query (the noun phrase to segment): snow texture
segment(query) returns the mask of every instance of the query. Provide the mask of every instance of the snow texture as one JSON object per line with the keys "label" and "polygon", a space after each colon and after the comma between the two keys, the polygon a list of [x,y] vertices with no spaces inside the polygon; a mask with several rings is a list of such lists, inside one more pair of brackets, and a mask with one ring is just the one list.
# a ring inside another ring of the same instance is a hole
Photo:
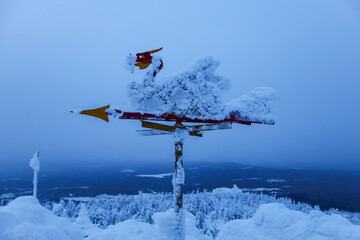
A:
{"label": "snow texture", "polygon": [[[154,54],[152,63],[148,72],[145,76],[142,83],[134,81],[130,82],[128,88],[128,94],[133,104],[138,111],[151,113],[160,115],[166,113],[174,113],[178,116],[185,116],[190,118],[209,119],[222,119],[234,115],[242,120],[270,123],[273,123],[273,110],[275,98],[275,92],[272,88],[264,87],[256,88],[250,92],[226,104],[222,101],[222,96],[225,91],[229,89],[230,84],[228,79],[217,74],[215,72],[220,62],[210,57],[205,57],[200,59],[182,72],[156,82],[152,73],[157,70],[161,62],[159,57]],[[126,61],[129,70],[132,71],[135,63],[130,55]]]}
{"label": "snow texture", "polygon": [[125,63],[125,67],[128,71],[129,70],[132,74],[135,68],[136,56],[134,55],[130,55],[126,58]]}
{"label": "snow texture", "polygon": [[174,112],[176,115],[181,116],[185,115],[189,117],[206,118],[212,118],[216,117],[221,118],[225,117],[224,106],[221,100],[221,93],[229,88],[229,81],[225,78],[220,76],[215,73],[216,68],[219,66],[219,62],[210,57],[206,57],[199,60],[192,66],[180,73],[168,78],[155,82],[152,72],[157,68],[160,62],[154,54],[152,68],[146,75],[142,83],[138,83],[134,81],[130,82],[129,87],[129,96],[136,108],[141,111],[161,114]]}
{"label": "snow texture", "polygon": [[38,179],[38,175],[40,168],[39,156],[39,152],[37,151],[36,151],[33,156],[33,157],[30,161],[30,167],[34,169],[33,186],[33,196],[36,197],[37,197],[37,189]]}
{"label": "snow texture", "polygon": [[[6,206],[0,207],[0,240],[75,240],[85,239],[94,240],[136,240],[149,239],[164,240],[175,238],[173,229],[177,224],[177,216],[171,205],[171,194],[140,194],[135,196],[127,195],[112,196],[102,195],[84,203],[76,203],[70,200],[53,205],[56,216],[40,205],[37,199],[31,196],[20,197],[12,201]],[[335,240],[339,239],[355,240],[360,239],[360,226],[352,224],[349,220],[338,214],[323,212],[306,204],[295,204],[289,199],[279,199],[269,196],[244,192],[235,187],[231,189],[225,188],[216,189],[211,192],[186,194],[183,213],[185,225],[185,240],[240,240],[244,239],[261,240],[286,240],[290,239],[303,240]],[[103,229],[93,224],[94,216],[105,219],[117,214],[125,216]],[[71,218],[72,214],[77,216]]]}
{"label": "snow texture", "polygon": [[0,208],[0,239],[3,240],[75,240],[85,239],[81,230],[71,223],[67,219],[56,217],[49,211],[40,205],[37,199],[32,196],[28,196],[24,197],[20,197],[12,201],[6,206]]}
{"label": "snow texture", "polygon": [[34,171],[39,172],[40,168],[39,156],[39,152],[37,151],[36,151],[33,156],[31,160],[30,161],[30,167],[34,169]]}
{"label": "snow texture", "polygon": [[221,229],[216,239],[221,240],[246,240],[250,239],[255,240],[286,240],[290,239],[303,240],[331,240],[342,239],[353,240],[360,239],[360,226],[356,226],[352,224],[347,220],[338,214],[327,215],[322,212],[317,210],[313,210],[307,213],[291,210],[282,204],[276,203],[268,203],[260,206],[252,218],[244,220],[235,220],[227,222]]}
{"label": "snow texture", "polygon": [[[307,214],[314,210],[319,210],[319,207],[313,207],[304,203],[294,203],[290,198],[277,198],[272,196],[255,193],[245,192],[235,186],[232,188],[219,188],[215,189],[211,192],[206,191],[188,194],[184,194],[184,209],[194,215],[196,220],[196,226],[202,234],[215,239],[223,225],[230,221],[238,219],[247,219],[252,218],[259,207],[264,204],[273,203],[280,203],[290,209]],[[90,218],[93,223],[98,224],[100,228],[108,228],[108,227],[130,219],[151,224],[154,224],[154,214],[158,212],[164,212],[174,208],[173,201],[173,195],[170,193],[140,193],[137,195],[120,195],[116,196],[102,195],[95,197],[89,202],[87,198],[85,204],[86,204]],[[54,212],[57,216],[66,216],[71,219],[75,219],[80,209],[78,199],[61,200]],[[354,224],[360,225],[360,214],[356,213],[344,212],[333,209],[323,213],[327,216],[335,214],[340,215],[347,219]],[[188,225],[186,222],[186,229]]]}
{"label": "snow texture", "polygon": [[275,90],[271,88],[267,87],[258,87],[246,94],[238,98],[231,101],[226,104],[226,111],[232,114],[241,116],[242,119],[247,120],[258,122],[262,122],[271,123],[274,121],[273,113],[275,98]]}

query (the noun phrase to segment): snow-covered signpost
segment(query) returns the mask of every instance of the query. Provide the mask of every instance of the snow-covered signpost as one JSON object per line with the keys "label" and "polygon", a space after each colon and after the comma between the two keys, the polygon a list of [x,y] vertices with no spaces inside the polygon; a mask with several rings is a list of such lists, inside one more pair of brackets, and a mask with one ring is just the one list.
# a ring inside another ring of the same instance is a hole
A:
{"label": "snow-covered signpost", "polygon": [[33,181],[33,195],[36,199],[37,195],[37,190],[38,178],[38,174],[40,169],[39,152],[40,151],[36,151],[33,156],[31,160],[30,161],[30,167],[33,168],[34,172]]}
{"label": "snow-covered signpost", "polygon": [[[225,78],[216,74],[215,71],[220,63],[211,57],[200,58],[195,64],[184,71],[163,81],[154,81],[163,66],[163,60],[158,56],[153,54],[161,50],[155,50],[128,56],[125,67],[133,73],[135,67],[142,69],[150,68],[142,82],[130,81],[128,89],[129,96],[138,112],[125,112],[118,109],[110,108],[110,105],[95,109],[75,111],[70,111],[96,117],[109,122],[108,115],[120,119],[140,120],[143,127],[148,129],[138,131],[140,135],[147,136],[173,134],[175,149],[175,169],[172,181],[174,193],[174,209],[176,214],[175,239],[181,240],[185,238],[184,232],[183,195],[183,188],[185,177],[182,157],[183,153],[184,139],[186,135],[201,137],[203,132],[215,130],[232,129],[232,123],[250,125],[254,123],[273,125],[272,110],[275,94],[271,88],[258,88],[226,104],[222,100],[221,93],[229,88],[229,81]],[[175,125],[160,124],[151,121],[158,121],[175,122]],[[188,125],[189,122],[197,125]]]}

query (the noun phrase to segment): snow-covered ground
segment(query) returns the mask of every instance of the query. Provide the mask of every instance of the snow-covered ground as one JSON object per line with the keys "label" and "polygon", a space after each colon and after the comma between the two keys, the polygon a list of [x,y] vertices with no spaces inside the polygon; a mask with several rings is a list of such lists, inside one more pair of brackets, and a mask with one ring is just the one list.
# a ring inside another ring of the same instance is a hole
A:
{"label": "snow-covered ground", "polygon": [[84,239],[84,234],[81,228],[66,218],[58,217],[51,212],[40,205],[37,199],[32,196],[26,196],[17,198],[4,207],[0,207],[0,240],[63,240],[68,239],[75,240]]}
{"label": "snow-covered ground", "polygon": [[[98,240],[138,240],[147,239],[166,240],[171,239],[172,231],[171,227],[174,220],[174,213],[171,207],[171,194],[142,194],[133,196],[127,195],[112,196],[104,195],[93,198],[86,198],[86,202],[81,198],[64,200],[59,203],[51,205],[52,211],[40,205],[37,199],[31,196],[20,197],[12,201],[7,205],[0,208],[0,240],[53,240],[75,240],[79,239]],[[215,239],[219,240],[264,239],[327,239],[360,239],[360,226],[353,223],[347,219],[351,215],[323,212],[306,204],[294,204],[288,199],[278,200],[270,196],[244,192],[235,187],[231,189],[224,188],[216,189],[211,192],[195,193],[185,195],[185,224],[186,240],[207,240]],[[106,219],[101,223],[100,218],[115,216],[121,213],[127,217],[108,225],[104,224]],[[144,209],[139,209],[141,204]]]}

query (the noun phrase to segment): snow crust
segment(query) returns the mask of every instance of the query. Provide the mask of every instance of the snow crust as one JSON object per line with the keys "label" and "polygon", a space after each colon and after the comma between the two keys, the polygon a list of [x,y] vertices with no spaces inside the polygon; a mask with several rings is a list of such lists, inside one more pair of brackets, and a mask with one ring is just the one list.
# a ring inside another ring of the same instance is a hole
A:
{"label": "snow crust", "polygon": [[32,196],[28,196],[24,197],[20,197],[12,201],[6,206],[0,208],[0,239],[3,240],[75,240],[85,239],[81,230],[75,226],[66,219],[54,216],[53,213],[41,206],[36,198]]}
{"label": "snow crust", "polygon": [[290,239],[303,240],[331,240],[342,239],[353,240],[360,239],[360,226],[354,225],[340,215],[335,214],[327,215],[318,210],[313,210],[307,213],[291,210],[282,204],[276,203],[268,203],[260,206],[252,218],[244,220],[235,220],[227,222],[221,229],[216,239],[219,240],[246,240],[250,239],[255,240],[286,240]]}

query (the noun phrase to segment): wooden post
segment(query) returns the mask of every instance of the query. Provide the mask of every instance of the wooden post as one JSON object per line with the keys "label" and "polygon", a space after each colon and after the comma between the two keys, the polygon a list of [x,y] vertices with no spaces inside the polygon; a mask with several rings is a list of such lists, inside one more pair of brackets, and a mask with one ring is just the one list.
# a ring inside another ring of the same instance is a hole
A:
{"label": "wooden post", "polygon": [[183,207],[183,188],[185,176],[183,165],[183,161],[182,157],[183,153],[184,130],[176,127],[174,134],[175,156],[175,169],[172,182],[173,183],[174,199],[174,206],[176,217],[176,221],[175,232],[176,240],[185,240],[184,227],[184,215],[182,207]]}

